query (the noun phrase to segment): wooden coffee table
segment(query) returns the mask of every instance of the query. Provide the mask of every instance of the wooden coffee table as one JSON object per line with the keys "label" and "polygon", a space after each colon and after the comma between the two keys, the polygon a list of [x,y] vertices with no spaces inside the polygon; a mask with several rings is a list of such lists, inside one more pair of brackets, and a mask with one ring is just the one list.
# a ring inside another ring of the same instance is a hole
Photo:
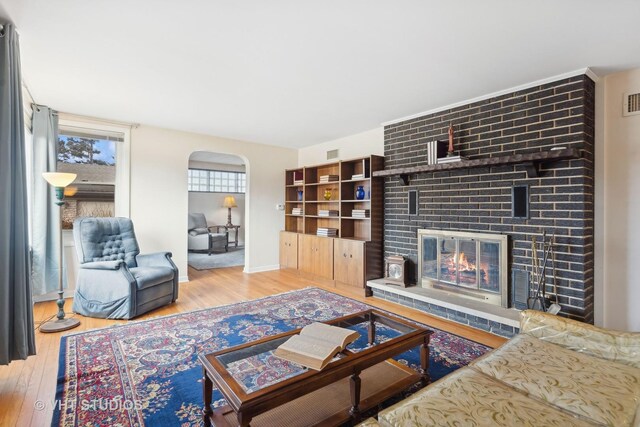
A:
{"label": "wooden coffee table", "polygon": [[[203,369],[204,424],[210,427],[212,422],[217,426],[262,426],[285,425],[289,426],[326,425],[338,425],[350,420],[359,421],[361,412],[370,409],[419,381],[428,384],[429,342],[432,331],[401,318],[373,309],[331,320],[325,323],[342,327],[357,327],[362,331],[366,331],[368,345],[363,349],[351,351],[355,344],[351,344],[321,371],[307,369],[277,358],[271,353],[292,335],[299,333],[300,329],[272,336],[213,353],[199,356]],[[419,372],[394,361],[391,357],[420,346],[421,366]],[[226,399],[228,405],[211,410],[213,383]],[[384,341],[376,336],[376,328],[385,328],[393,337]],[[270,365],[279,365],[274,376],[270,370]]]}

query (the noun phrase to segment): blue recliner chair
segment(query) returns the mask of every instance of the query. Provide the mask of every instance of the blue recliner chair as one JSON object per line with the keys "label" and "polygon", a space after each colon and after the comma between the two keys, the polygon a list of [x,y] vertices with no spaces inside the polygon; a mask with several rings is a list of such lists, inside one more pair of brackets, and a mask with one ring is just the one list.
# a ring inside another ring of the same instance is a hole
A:
{"label": "blue recliner chair", "polygon": [[76,249],[80,264],[73,304],[73,311],[86,316],[113,319],[130,319],[175,301],[178,296],[178,269],[172,261],[170,252],[163,252],[141,255],[131,219],[125,218],[102,218],[86,217],[75,219],[73,231]]}

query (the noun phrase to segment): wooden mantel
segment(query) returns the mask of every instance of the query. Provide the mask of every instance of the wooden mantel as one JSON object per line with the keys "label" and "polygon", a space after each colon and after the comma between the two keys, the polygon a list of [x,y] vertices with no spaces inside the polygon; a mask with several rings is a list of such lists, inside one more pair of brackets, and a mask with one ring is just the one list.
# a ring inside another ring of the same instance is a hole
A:
{"label": "wooden mantel", "polygon": [[491,157],[439,164],[408,167],[382,170],[373,172],[373,177],[400,176],[404,184],[408,186],[409,180],[409,175],[414,174],[442,171],[460,169],[477,168],[491,166],[498,166],[518,164],[522,164],[525,166],[528,178],[533,178],[537,177],[539,173],[539,165],[542,163],[560,160],[573,159],[578,159],[582,157],[580,149],[570,148],[572,149],[551,150],[541,152],[503,156]]}

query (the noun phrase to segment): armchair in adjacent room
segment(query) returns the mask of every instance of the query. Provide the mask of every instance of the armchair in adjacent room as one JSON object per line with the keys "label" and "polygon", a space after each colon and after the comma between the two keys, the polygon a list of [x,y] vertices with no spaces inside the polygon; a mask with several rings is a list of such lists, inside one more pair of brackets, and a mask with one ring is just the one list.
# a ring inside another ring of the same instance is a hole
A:
{"label": "armchair in adjacent room", "polygon": [[210,230],[214,227],[209,227],[205,215],[202,213],[190,213],[188,219],[188,251],[207,251],[210,256],[215,247],[223,247],[226,253],[228,250],[228,230],[224,233],[215,233]]}
{"label": "armchair in adjacent room", "polygon": [[172,260],[171,252],[160,252],[141,255],[131,219],[125,218],[102,218],[87,217],[75,219],[73,230],[77,254],[80,263],[73,305],[74,312],[91,317],[115,319],[129,319],[175,301],[178,296],[178,284],[179,272]]}

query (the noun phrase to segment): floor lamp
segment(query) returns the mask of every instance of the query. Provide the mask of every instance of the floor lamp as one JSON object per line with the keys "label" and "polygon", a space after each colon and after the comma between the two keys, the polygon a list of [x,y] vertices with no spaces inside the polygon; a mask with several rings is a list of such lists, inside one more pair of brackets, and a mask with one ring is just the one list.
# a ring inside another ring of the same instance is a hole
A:
{"label": "floor lamp", "polygon": [[45,323],[40,326],[40,331],[44,333],[50,333],[63,331],[77,327],[81,322],[75,318],[65,318],[64,306],[65,302],[63,296],[64,292],[63,287],[63,251],[62,228],[62,208],[64,204],[64,191],[65,187],[72,183],[75,179],[77,175],[72,173],[50,172],[42,173],[44,179],[55,188],[57,201],[54,203],[59,206],[61,215],[59,226],[60,249],[59,256],[58,283],[58,297],[57,304],[58,308],[57,319]]}
{"label": "floor lamp", "polygon": [[227,227],[233,227],[231,213],[231,209],[237,207],[237,205],[234,196],[228,195],[230,196],[226,196],[223,203],[223,207],[229,208],[228,209],[228,220],[226,226]]}

